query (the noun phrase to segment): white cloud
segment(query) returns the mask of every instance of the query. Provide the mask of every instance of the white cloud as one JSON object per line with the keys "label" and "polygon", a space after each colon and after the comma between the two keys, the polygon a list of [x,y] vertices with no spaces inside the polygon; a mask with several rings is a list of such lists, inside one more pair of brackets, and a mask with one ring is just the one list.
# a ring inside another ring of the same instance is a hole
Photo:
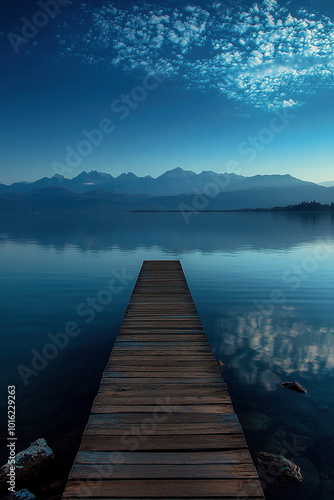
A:
{"label": "white cloud", "polygon": [[76,14],[76,21],[60,27],[60,52],[67,55],[72,54],[81,57],[90,64],[95,62],[116,65],[127,71],[159,71],[171,77],[183,77],[187,85],[203,90],[215,88],[231,99],[266,110],[284,106],[295,106],[307,101],[310,95],[318,92],[324,87],[334,87],[334,24],[329,18],[316,16],[303,8],[294,16],[276,0],[264,0],[249,7],[241,5],[225,12],[210,13],[201,7],[192,4],[175,9],[150,5],[138,6],[127,9],[117,9],[111,5],[90,9],[86,6]]}
{"label": "white cloud", "polygon": [[292,99],[288,99],[290,100],[284,100],[283,103],[283,107],[285,108],[290,107],[294,107],[298,105],[298,102],[297,102]]}

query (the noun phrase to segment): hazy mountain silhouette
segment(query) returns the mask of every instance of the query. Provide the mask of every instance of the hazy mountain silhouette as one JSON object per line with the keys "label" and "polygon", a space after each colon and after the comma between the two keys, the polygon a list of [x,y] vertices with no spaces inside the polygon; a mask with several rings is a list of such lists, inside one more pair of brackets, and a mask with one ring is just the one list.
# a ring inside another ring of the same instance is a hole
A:
{"label": "hazy mountain silhouette", "polygon": [[289,175],[259,175],[252,177],[245,177],[234,174],[218,174],[211,171],[204,171],[199,174],[178,168],[155,178],[149,176],[139,177],[132,173],[122,174],[115,178],[109,174],[93,171],[89,173],[83,172],[73,179],[66,179],[59,175],[49,178],[44,178],[31,183],[21,182],[10,186],[0,185],[0,210],[8,212],[47,211],[54,210],[69,211],[118,211],[141,210],[222,210],[256,208],[269,208],[315,200],[321,203],[331,203],[334,199],[334,187],[326,187],[297,179]]}
{"label": "hazy mountain silhouette", "polygon": [[112,193],[136,195],[144,194],[154,196],[171,196],[192,193],[196,190],[204,192],[214,184],[217,191],[228,191],[245,190],[255,188],[281,188],[311,185],[316,185],[295,178],[288,175],[257,175],[253,177],[246,177],[230,173],[219,174],[212,171],[204,171],[198,174],[191,171],[186,171],[181,168],[177,168],[166,172],[157,178],[149,176],[139,177],[132,173],[122,174],[117,177],[108,174],[95,171],[81,173],[72,179],[67,179],[58,174],[50,178],[46,177],[30,183],[24,182],[15,183],[9,186],[0,183],[0,193],[25,193],[34,189],[53,187],[64,188],[79,193],[83,193],[95,190],[104,190]]}
{"label": "hazy mountain silhouette", "polygon": [[326,181],[318,184],[321,186],[328,187],[334,187],[334,181]]}

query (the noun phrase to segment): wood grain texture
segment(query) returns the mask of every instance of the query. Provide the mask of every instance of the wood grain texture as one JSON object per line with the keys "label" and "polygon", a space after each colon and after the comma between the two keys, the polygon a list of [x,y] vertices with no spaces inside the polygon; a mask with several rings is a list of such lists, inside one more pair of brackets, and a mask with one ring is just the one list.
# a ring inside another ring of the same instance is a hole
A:
{"label": "wood grain texture", "polygon": [[65,498],[75,495],[79,490],[80,498],[112,498],[116,497],[131,498],[139,498],[146,497],[155,499],[160,498],[179,498],[205,498],[209,497],[224,498],[245,498],[259,497],[262,491],[259,481],[255,479],[223,479],[219,480],[215,479],[158,479],[140,480],[136,479],[130,480],[111,480],[107,479],[96,481],[78,481],[74,479],[68,482]]}
{"label": "wood grain texture", "polygon": [[84,498],[95,499],[157,499],[161,498],[180,499],[226,499],[247,498],[255,500],[264,500],[263,492],[237,417],[234,412],[226,385],[223,381],[199,317],[179,261],[144,261],[106,368],[63,496],[64,499]]}

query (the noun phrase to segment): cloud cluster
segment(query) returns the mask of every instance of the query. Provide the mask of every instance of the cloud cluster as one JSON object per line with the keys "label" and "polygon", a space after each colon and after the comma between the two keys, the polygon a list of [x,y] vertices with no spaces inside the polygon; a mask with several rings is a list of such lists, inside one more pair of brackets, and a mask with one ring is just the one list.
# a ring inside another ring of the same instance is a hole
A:
{"label": "cloud cluster", "polygon": [[308,97],[321,89],[334,86],[334,24],[328,17],[320,17],[302,8],[294,16],[276,0],[264,0],[249,7],[243,5],[227,10],[217,2],[206,8],[195,5],[186,5],[175,9],[150,5],[136,6],[126,9],[118,9],[109,3],[101,8],[93,8],[83,2],[73,19],[63,26],[59,35],[59,43],[63,55],[77,55],[89,63],[102,62],[110,66],[117,66],[127,71],[136,70],[158,72],[173,78],[182,78],[187,86],[203,90],[216,89],[227,97],[251,106],[267,110],[283,107],[295,107],[307,101]]}

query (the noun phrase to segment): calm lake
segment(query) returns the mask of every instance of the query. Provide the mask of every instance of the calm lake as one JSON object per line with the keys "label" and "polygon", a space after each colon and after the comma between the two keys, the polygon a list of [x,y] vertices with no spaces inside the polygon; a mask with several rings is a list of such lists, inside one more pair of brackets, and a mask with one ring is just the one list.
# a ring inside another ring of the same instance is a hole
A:
{"label": "calm lake", "polygon": [[[267,499],[334,499],[334,255],[333,236],[334,220],[330,214],[211,213],[189,214],[189,223],[178,213],[119,213],[94,216],[85,214],[61,215],[0,215],[0,248],[1,270],[0,299],[1,323],[1,463],[6,462],[6,413],[7,385],[17,385],[17,450],[21,449],[37,438],[44,437],[62,461],[66,473],[73,459],[106,363],[143,260],[156,259],[180,259],[201,319],[216,356],[229,366],[222,371],[252,454],[260,450],[283,454],[301,467],[305,484],[285,483],[270,475],[262,479]],[[76,324],[78,333],[63,348],[51,347],[53,335],[63,331],[70,322]],[[305,396],[280,387],[283,381],[298,381],[308,390]],[[112,277],[114,284],[111,303],[105,292]],[[49,357],[46,362],[40,361],[43,348]],[[98,307],[92,309],[92,299]]]}

